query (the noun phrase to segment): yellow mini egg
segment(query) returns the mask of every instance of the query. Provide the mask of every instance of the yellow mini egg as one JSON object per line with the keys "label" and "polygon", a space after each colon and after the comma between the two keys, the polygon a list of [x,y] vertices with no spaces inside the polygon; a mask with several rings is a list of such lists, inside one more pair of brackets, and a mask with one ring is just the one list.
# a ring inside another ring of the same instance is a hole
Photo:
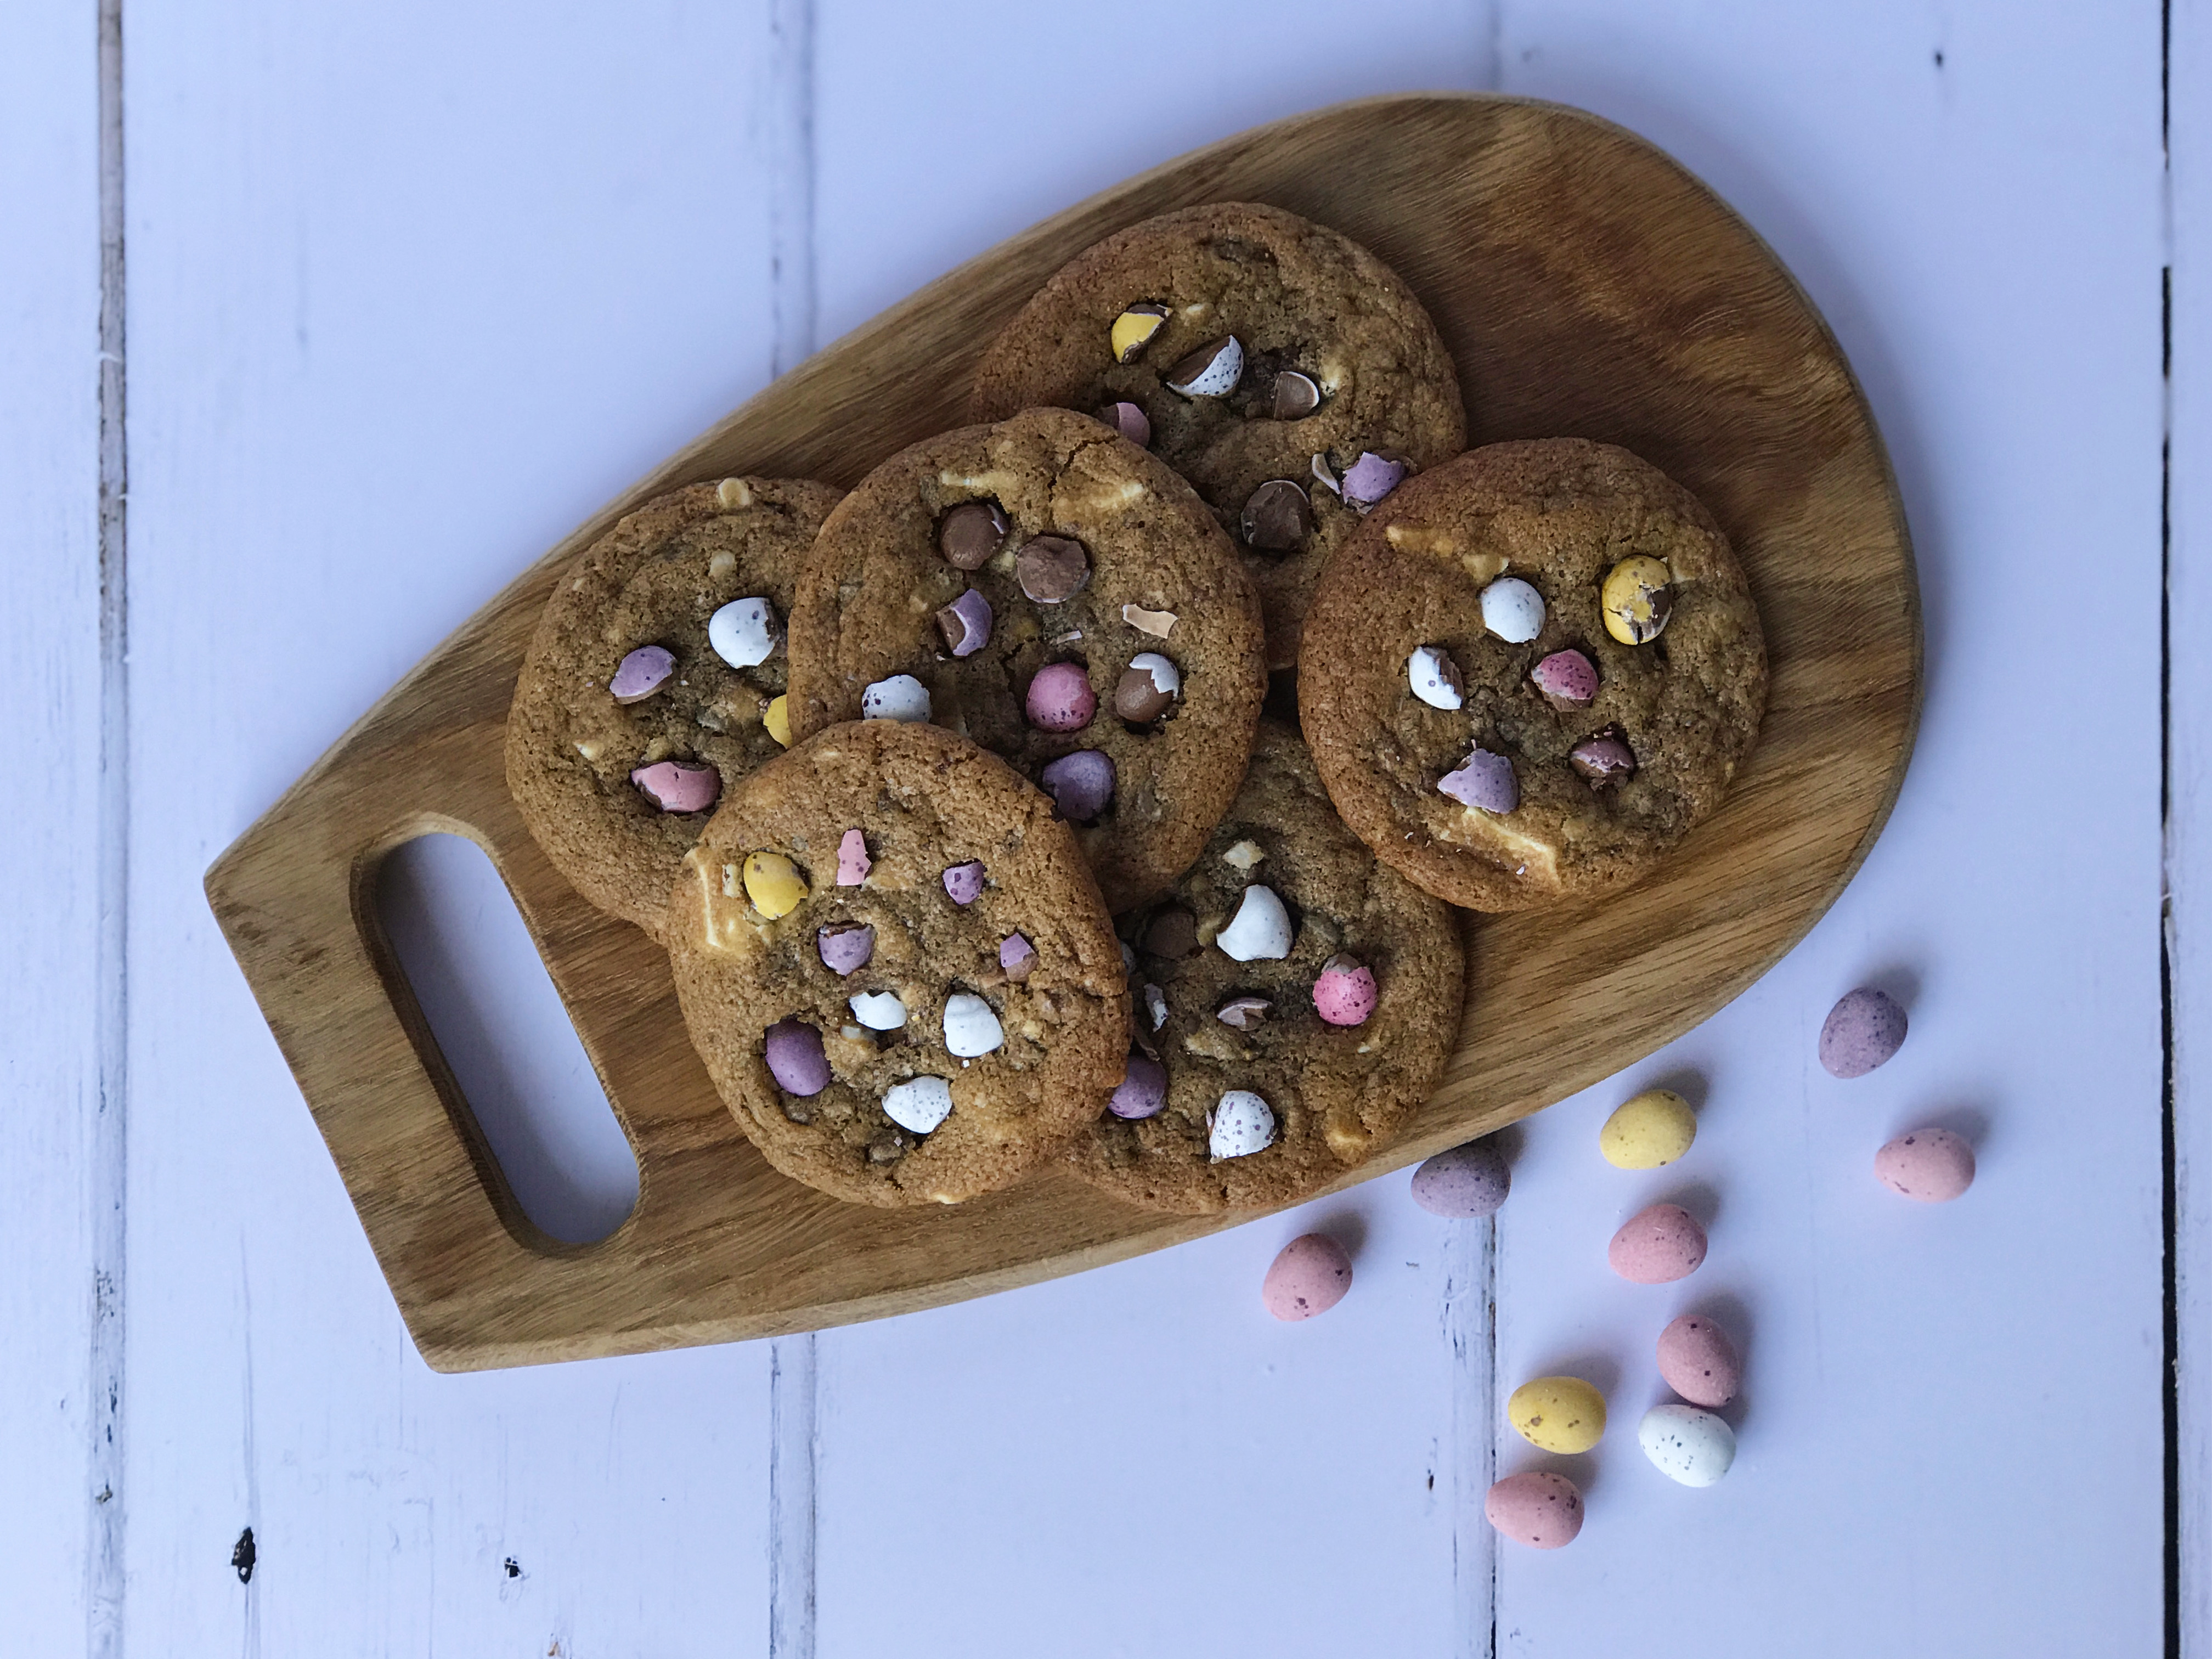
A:
{"label": "yellow mini egg", "polygon": [[1673,605],[1673,574],[1665,562],[1641,554],[1622,560],[1611,568],[1601,586],[1601,599],[1604,626],[1611,638],[1626,645],[1641,645],[1657,638],[1667,624]]}
{"label": "yellow mini egg", "polygon": [[748,854],[743,866],[743,880],[749,900],[762,915],[774,921],[789,913],[805,898],[810,889],[793,861],[778,853],[757,851]]}
{"label": "yellow mini egg", "polygon": [[763,712],[763,724],[769,735],[781,746],[787,748],[791,745],[787,696],[779,695],[770,701]]}
{"label": "yellow mini egg", "polygon": [[1508,1403],[1508,1418],[1516,1431],[1540,1449],[1561,1454],[1577,1454],[1591,1449],[1604,1433],[1607,1412],[1602,1395],[1592,1384],[1578,1377],[1562,1376],[1535,1378],[1515,1390]]}
{"label": "yellow mini egg", "polygon": [[1604,1158],[1615,1167],[1629,1170],[1652,1170],[1676,1161],[1690,1149],[1696,1133],[1696,1115],[1682,1097],[1666,1089],[1652,1089],[1633,1097],[1613,1112],[1600,1131],[1600,1146]]}
{"label": "yellow mini egg", "polygon": [[1166,306],[1147,302],[1134,305],[1116,317],[1109,330],[1109,346],[1116,362],[1125,363],[1133,361],[1165,324],[1168,313]]}

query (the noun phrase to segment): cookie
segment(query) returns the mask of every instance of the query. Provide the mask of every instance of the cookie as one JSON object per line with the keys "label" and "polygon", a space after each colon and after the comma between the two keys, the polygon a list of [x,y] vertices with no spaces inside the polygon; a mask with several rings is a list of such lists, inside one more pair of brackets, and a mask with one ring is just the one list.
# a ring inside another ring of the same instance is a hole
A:
{"label": "cookie", "polygon": [[1124,429],[1191,482],[1237,544],[1264,605],[1271,667],[1296,662],[1303,617],[1326,558],[1406,467],[1431,467],[1465,447],[1465,415],[1455,367],[1431,319],[1404,282],[1368,251],[1335,232],[1271,206],[1230,203],[1188,208],[1142,222],[1095,245],[1058,271],[989,345],[973,382],[971,415],[994,421],[1027,406],[1054,404],[1122,422]]}
{"label": "cookie", "polygon": [[678,489],[631,512],[589,548],[553,589],[519,678],[506,733],[506,768],[510,790],[532,836],[565,878],[593,904],[659,937],[667,897],[679,866],[720,795],[781,750],[787,658],[781,638],[803,554],[842,492],[814,482],[736,477]]}
{"label": "cookie", "polygon": [[1265,721],[1242,790],[1200,860],[1163,901],[1122,918],[1122,935],[1134,953],[1136,1044],[1125,1084],[1067,1154],[1073,1170],[1091,1183],[1145,1208],[1194,1213],[1277,1206],[1305,1198],[1385,1147],[1437,1085],[1460,1025],[1465,961],[1453,912],[1377,860],[1339,820],[1294,730]]}
{"label": "cookie", "polygon": [[1158,459],[1079,414],[1046,408],[925,441],[879,465],[829,517],[805,566],[792,621],[793,729],[801,739],[833,724],[867,716],[933,720],[997,753],[1051,793],[1077,835],[1112,910],[1157,895],[1194,858],[1237,789],[1265,690],[1258,604],[1226,538],[1186,484]]}
{"label": "cookie", "polygon": [[1327,570],[1312,608],[1298,680],[1302,725],[1339,811],[1381,857],[1438,897],[1476,909],[1507,912],[1577,897],[1638,878],[1718,805],[1755,739],[1768,684],[1763,635],[1747,580],[1711,514],[1688,492],[1626,450],[1576,438],[1487,446],[1408,482],[1370,516]]}
{"label": "cookie", "polygon": [[1070,831],[1042,795],[996,757],[936,727],[876,720],[833,727],[737,782],[686,859],[669,904],[667,943],[684,1020],[716,1088],[748,1135],[783,1173],[842,1199],[882,1206],[954,1202],[1006,1185],[1063,1146],[1121,1081],[1129,1036],[1127,989],[1112,925]]}

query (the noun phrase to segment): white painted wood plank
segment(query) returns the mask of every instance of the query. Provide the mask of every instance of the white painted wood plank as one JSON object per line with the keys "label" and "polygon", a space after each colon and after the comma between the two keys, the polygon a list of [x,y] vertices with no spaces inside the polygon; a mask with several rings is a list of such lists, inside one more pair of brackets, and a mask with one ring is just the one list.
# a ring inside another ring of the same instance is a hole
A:
{"label": "white painted wood plank", "polygon": [[82,1651],[87,1626],[85,1553],[92,1498],[88,1457],[94,1413],[88,1379],[93,1295],[86,1154],[98,1097],[96,921],[100,715],[97,350],[100,288],[95,52],[90,7],[59,0],[14,7],[0,65],[0,540],[9,578],[0,609],[0,703],[11,711],[12,761],[0,786],[0,868],[8,872],[11,947],[0,956],[0,1591],[12,1643],[44,1654]]}
{"label": "white painted wood plank", "polygon": [[1396,91],[1486,85],[1492,71],[1492,13],[1486,0],[1385,0],[1348,14],[1320,0],[1188,6],[1174,0],[1128,0],[1107,14],[1003,0],[969,0],[956,8],[894,7],[830,2],[817,24],[817,258],[823,339],[833,338],[992,244],[1127,177],[1240,130],[1346,98]]}
{"label": "white painted wood plank", "polygon": [[[2158,906],[2160,182],[2158,8],[1966,5],[1854,8],[1564,0],[1508,8],[1501,49],[1506,89],[1583,102],[1655,138],[1707,178],[1768,237],[1832,321],[1865,384],[1897,463],[1918,549],[1929,628],[1928,702],[1915,766],[1886,836],[1832,915],[1753,992],[1655,1061],[1535,1121],[1500,1231],[1500,1390],[1579,1354],[1620,1373],[1582,1540],[1554,1557],[1509,1548],[1500,1562],[1500,1653],[2148,1654],[2162,1632]],[[1741,1462],[1723,1486],[1699,1494],[1668,1486],[1637,1452],[1634,1419],[1659,1397],[1650,1344],[1674,1311],[1705,1305],[1748,1329]],[[1680,1169],[1628,1177],[1598,1159],[1596,1127],[1632,1087],[1680,1067],[1711,1080],[1700,1142]],[[1680,1188],[1716,1209],[1710,1263],[1684,1285],[1650,1291],[1611,1278],[1602,1252],[1620,1219]],[[1908,988],[1914,1031],[1900,1059],[1865,1081],[1838,1084],[1813,1062],[1814,1036],[1835,995],[1871,976]],[[1926,1211],[1889,1197],[1870,1178],[1872,1150],[1892,1133],[1931,1121],[1972,1130],[1982,1142],[1980,1181],[1957,1206]],[[1506,1434],[1505,1467],[1544,1462]]]}
{"label": "white painted wood plank", "polygon": [[[1451,1227],[1412,1206],[1402,1174],[1276,1218],[1068,1280],[821,1336],[823,1449],[819,1478],[820,1652],[828,1659],[896,1652],[902,1656],[1455,1654],[1463,1623],[1454,1583],[1453,1392],[1459,1376],[1446,1292]],[[1316,1230],[1354,1245],[1355,1285],[1340,1308],[1309,1324],[1279,1323],[1260,1306],[1261,1278],[1282,1243]]]}
{"label": "white painted wood plank", "polygon": [[2176,1221],[2173,1267],[2177,1346],[2175,1470],[2179,1486],[2177,1607],[2184,1655],[2212,1654],[2212,643],[2198,620],[2212,605],[2212,14],[2200,0],[2185,0],[2172,9],[2170,176],[2172,257],[2170,507],[2167,633],[2169,646],[2166,886]]}
{"label": "white painted wood plank", "polygon": [[[1487,1421],[1486,1379],[1455,1359],[1455,1345],[1487,1359],[1480,1297],[1447,1295],[1452,1275],[1479,1278],[1477,1253],[1405,1200],[1401,1176],[1358,1195],[1146,1260],[996,1298],[820,1337],[817,1583],[823,1659],[880,1654],[1474,1653],[1488,1638],[1486,1540],[1457,1525],[1455,1389],[1481,1389],[1473,1422]],[[1479,84],[1489,59],[1488,13],[1477,6],[1394,0],[1358,17],[1316,3],[1192,9],[1144,0],[1103,18],[992,1],[948,12],[828,4],[816,22],[817,229],[823,334],[832,337],[994,241],[1130,173],[1249,125],[1342,98],[1401,88]],[[1332,1218],[1364,1236],[1352,1300],[1312,1327],[1280,1327],[1258,1304],[1260,1277],[1283,1242]],[[1134,44],[1159,73],[1099,76]],[[1455,1540],[1467,1547],[1466,1577],[1455,1581]]]}
{"label": "white painted wood plank", "polygon": [[[331,1165],[199,896],[204,866],[386,685],[535,554],[767,377],[770,343],[767,211],[760,131],[765,10],[670,1],[559,15],[484,0],[333,10],[223,0],[212,7],[134,11],[131,35],[134,701],[133,1117],[129,1418],[134,1449],[128,1632],[132,1652],[716,1655],[758,1649],[766,1632],[766,1349],[757,1346],[474,1377],[433,1376],[410,1349]],[[250,1587],[228,1565],[248,1523],[259,1555]]]}

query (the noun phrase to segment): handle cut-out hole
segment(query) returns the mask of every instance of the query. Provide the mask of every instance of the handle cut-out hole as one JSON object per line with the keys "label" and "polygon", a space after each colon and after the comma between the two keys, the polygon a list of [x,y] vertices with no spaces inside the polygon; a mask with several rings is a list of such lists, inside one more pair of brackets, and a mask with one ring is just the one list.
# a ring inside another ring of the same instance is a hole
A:
{"label": "handle cut-out hole", "polygon": [[376,878],[375,902],[387,939],[433,1035],[516,1201],[532,1223],[553,1238],[572,1243],[594,1243],[613,1232],[634,1209],[640,1188],[635,1154],[509,894],[483,849],[462,836],[437,832],[404,843],[386,858]]}

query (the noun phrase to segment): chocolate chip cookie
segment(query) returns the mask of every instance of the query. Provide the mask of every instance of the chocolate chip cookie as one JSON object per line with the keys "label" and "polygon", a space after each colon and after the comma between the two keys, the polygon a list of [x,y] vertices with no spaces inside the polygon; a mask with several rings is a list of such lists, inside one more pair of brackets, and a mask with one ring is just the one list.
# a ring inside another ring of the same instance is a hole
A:
{"label": "chocolate chip cookie", "polygon": [[785,626],[802,556],[842,492],[825,483],[738,477],[680,489],[627,514],[556,582],[520,673],[506,731],[506,766],[510,789],[532,835],[560,872],[594,905],[659,936],[666,900],[679,865],[721,793],[787,745]]}
{"label": "chocolate chip cookie", "polygon": [[1503,443],[1474,451],[1407,483],[1370,517],[1327,569],[1312,607],[1298,679],[1302,725],[1339,811],[1379,855],[1432,894],[1471,908],[1506,912],[1569,899],[1638,878],[1717,805],[1756,738],[1768,684],[1763,635],[1747,580],[1710,513],[1688,492],[1627,451],[1585,440]]}
{"label": "chocolate chip cookie", "polygon": [[1129,1034],[1127,982],[1111,923],[1069,829],[1042,795],[996,757],[937,727],[877,720],[834,726],[736,782],[688,855],[668,906],[667,942],[686,1026],[719,1091],[749,1136],[783,1173],[842,1199],[882,1206],[956,1201],[1006,1185],[1064,1146],[1122,1079]]}
{"label": "chocolate chip cookie", "polygon": [[1189,1213],[1276,1206],[1307,1197],[1387,1146],[1439,1081],[1460,1024],[1465,962],[1453,913],[1376,860],[1339,819],[1295,731],[1263,721],[1242,790],[1200,860],[1164,899],[1121,919],[1134,961],[1136,1049],[1109,1108],[1069,1149],[1070,1164],[1086,1181],[1146,1208]]}
{"label": "chocolate chip cookie", "polygon": [[1142,222],[1095,245],[1058,271],[990,344],[976,374],[970,409],[975,419],[997,420],[1028,405],[1056,404],[1099,415],[1188,477],[1237,544],[1264,605],[1271,667],[1296,662],[1303,616],[1328,555],[1407,471],[1434,465],[1465,447],[1465,416],[1455,369],[1430,317],[1402,281],[1370,252],[1335,232],[1271,206],[1230,202],[1190,208]]}
{"label": "chocolate chip cookie", "polygon": [[792,714],[798,738],[858,717],[934,721],[999,754],[1044,787],[1073,825],[1111,909],[1153,896],[1197,855],[1241,778],[1265,686],[1259,605],[1227,539],[1186,483],[1161,462],[1085,416],[1042,408],[925,441],[879,465],[830,516],[806,561],[792,617]]}

